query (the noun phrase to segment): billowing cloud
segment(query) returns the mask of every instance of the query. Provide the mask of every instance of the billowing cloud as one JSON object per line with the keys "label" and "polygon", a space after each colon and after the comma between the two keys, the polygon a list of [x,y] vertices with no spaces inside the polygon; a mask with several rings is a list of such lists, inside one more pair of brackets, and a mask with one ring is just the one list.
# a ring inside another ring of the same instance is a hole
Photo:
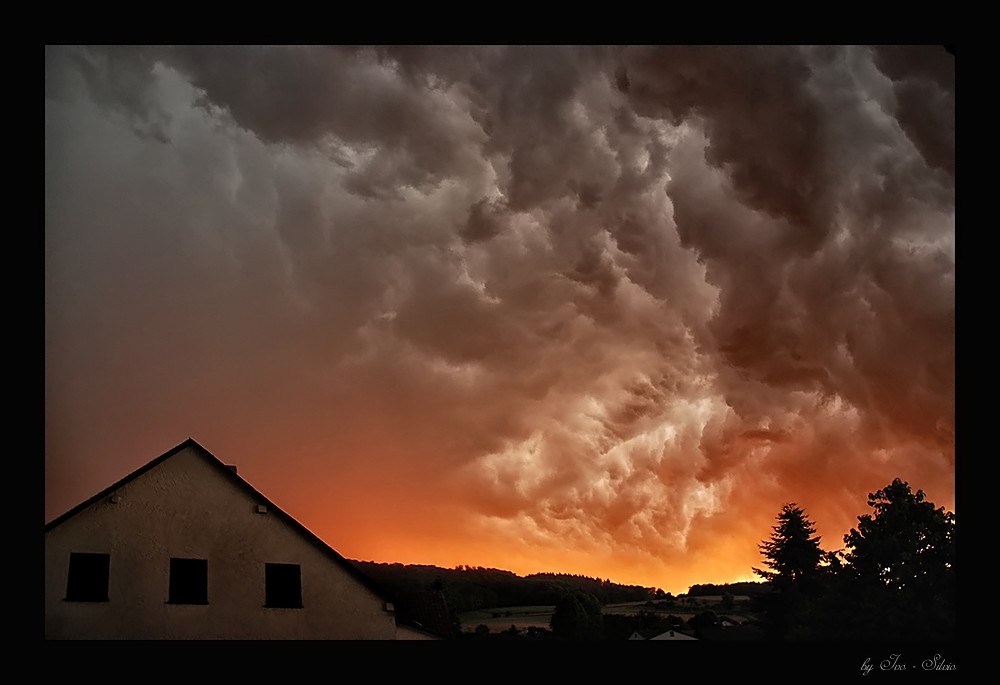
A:
{"label": "billowing cloud", "polygon": [[46,49],[46,514],[50,518],[191,435],[345,554],[354,558],[584,573],[672,589],[747,577],[780,504],[794,499],[816,519],[828,548],[836,548],[872,490],[902,476],[943,506],[954,507],[954,57],[933,47],[213,47],[54,47]]}

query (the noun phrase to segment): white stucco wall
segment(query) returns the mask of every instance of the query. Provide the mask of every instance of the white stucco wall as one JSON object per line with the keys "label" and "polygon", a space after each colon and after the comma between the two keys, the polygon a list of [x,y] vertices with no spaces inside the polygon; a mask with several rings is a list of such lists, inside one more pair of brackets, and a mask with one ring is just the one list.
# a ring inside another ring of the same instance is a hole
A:
{"label": "white stucco wall", "polygon": [[[395,639],[394,616],[385,610],[385,600],[359,582],[329,556],[274,513],[257,514],[258,499],[230,481],[202,456],[196,447],[187,447],[116,491],[117,503],[106,497],[45,533],[45,632],[47,638],[142,639]],[[110,553],[109,601],[98,603],[65,601],[70,552]],[[208,605],[168,605],[169,559],[173,557],[208,559]],[[301,567],[303,608],[265,608],[264,563],[298,563]]]}

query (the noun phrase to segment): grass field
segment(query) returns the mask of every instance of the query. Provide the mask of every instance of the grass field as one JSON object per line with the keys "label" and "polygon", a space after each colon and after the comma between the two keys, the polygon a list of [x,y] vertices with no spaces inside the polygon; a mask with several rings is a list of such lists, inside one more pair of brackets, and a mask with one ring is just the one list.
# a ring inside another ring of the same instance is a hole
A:
{"label": "grass field", "polygon": [[463,631],[472,631],[480,624],[486,625],[493,632],[500,632],[509,628],[512,624],[519,628],[525,628],[533,626],[548,628],[551,617],[554,610],[554,605],[504,607],[490,608],[467,612],[460,614],[460,619]]}
{"label": "grass field", "polygon": [[[509,629],[511,625],[521,628],[527,628],[533,626],[548,628],[555,605],[496,607],[461,613],[460,618],[463,631],[471,632],[480,624],[487,626],[492,634]],[[685,620],[708,608],[718,611],[717,604],[722,601],[722,596],[702,596],[694,599],[691,603],[660,600],[651,607],[645,601],[611,604],[603,606],[603,613],[627,615],[651,610],[665,615],[671,614]],[[750,598],[743,596],[735,596],[736,606],[731,613],[742,616],[743,602]]]}

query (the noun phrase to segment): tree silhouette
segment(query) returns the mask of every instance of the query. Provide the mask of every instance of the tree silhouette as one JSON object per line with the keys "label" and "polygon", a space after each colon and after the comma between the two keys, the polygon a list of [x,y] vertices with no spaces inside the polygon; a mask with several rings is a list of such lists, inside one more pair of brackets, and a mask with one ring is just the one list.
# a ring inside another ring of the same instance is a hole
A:
{"label": "tree silhouette", "polygon": [[843,606],[850,609],[855,637],[884,637],[922,639],[953,636],[955,629],[955,515],[927,501],[922,490],[913,493],[907,483],[897,478],[885,488],[869,494],[868,503],[875,512],[858,517],[858,526],[845,535],[844,574],[848,600]]}
{"label": "tree silhouette", "polygon": [[769,581],[779,590],[799,585],[804,581],[815,576],[823,554],[820,544],[820,537],[815,536],[815,526],[806,516],[804,511],[793,503],[786,503],[777,516],[778,525],[774,526],[770,539],[762,542],[759,546],[768,570],[764,570],[754,567],[753,572]]}
{"label": "tree silhouette", "polygon": [[586,593],[568,593],[562,597],[556,606],[550,621],[550,626],[554,635],[568,639],[599,639],[602,635],[602,611],[600,603],[593,596]]}
{"label": "tree silhouette", "polygon": [[955,633],[955,515],[926,501],[923,491],[912,492],[908,484],[897,478],[885,488],[868,495],[868,503],[875,511],[858,517],[858,526],[845,535],[846,550],[829,554],[819,576],[817,591],[797,596],[794,610],[781,626],[785,637],[817,639],[936,639],[953,637]]}
{"label": "tree silhouette", "polygon": [[955,520],[954,515],[926,500],[922,489],[913,494],[908,483],[896,478],[890,485],[869,495],[868,503],[875,511],[874,515],[867,514],[858,517],[859,525],[844,537],[847,547],[846,560],[855,575],[861,580],[897,591],[906,590],[930,597],[946,589],[953,576],[955,555],[954,542]]}
{"label": "tree silhouette", "polygon": [[766,630],[773,638],[786,638],[796,633],[802,620],[800,614],[807,601],[807,596],[817,590],[820,562],[824,554],[820,546],[820,538],[815,535],[815,526],[807,517],[803,509],[792,503],[786,503],[777,516],[777,524],[773,527],[771,537],[758,545],[768,570],[753,567],[753,571],[769,582],[772,592],[755,596],[754,606],[761,616]]}

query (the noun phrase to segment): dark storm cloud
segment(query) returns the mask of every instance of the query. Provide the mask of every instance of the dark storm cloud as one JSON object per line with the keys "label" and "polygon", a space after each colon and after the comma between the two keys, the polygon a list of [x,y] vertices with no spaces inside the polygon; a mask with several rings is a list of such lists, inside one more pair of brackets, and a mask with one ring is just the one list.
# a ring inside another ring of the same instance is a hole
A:
{"label": "dark storm cloud", "polygon": [[753,46],[721,48],[708,46],[632,48],[623,55],[629,82],[628,92],[642,113],[652,116],[663,116],[678,124],[694,117],[703,120],[707,139],[706,158],[712,165],[724,168],[741,201],[752,208],[785,220],[794,227],[780,236],[791,247],[807,253],[822,241],[828,231],[830,207],[823,197],[829,186],[827,139],[820,135],[823,114],[821,105],[806,86],[812,70],[803,51]]}
{"label": "dark storm cloud", "polygon": [[477,242],[490,239],[501,231],[504,225],[505,207],[503,202],[484,198],[471,206],[467,223],[460,231],[462,238],[469,242]]}
{"label": "dark storm cloud", "polygon": [[955,126],[955,66],[954,57],[941,46],[881,46],[875,50],[876,65],[893,81],[893,88],[897,101],[896,116],[900,124],[929,164],[945,170],[954,178]]}
{"label": "dark storm cloud", "polygon": [[[467,516],[436,519],[456,539],[487,539],[522,556],[576,548],[661,569],[684,567],[692,549],[743,572],[782,501],[803,501],[840,476],[857,492],[880,487],[895,475],[932,478],[947,493],[954,450],[954,81],[937,56],[914,49],[820,47],[184,47],[47,49],[46,56],[47,384],[48,463],[70,469],[72,446],[96,434],[122,454],[158,434],[169,447],[175,430],[213,437],[293,494],[296,470],[344,501],[381,484],[432,518],[442,502],[454,502]],[[815,498],[816,507],[849,527],[855,515],[844,490]],[[718,541],[725,534],[751,536],[746,549]],[[268,464],[273,446],[282,447],[283,468]],[[410,539],[412,520],[389,526]],[[140,420],[121,430],[124,413]]]}
{"label": "dark storm cloud", "polygon": [[[706,142],[689,139],[678,151],[669,189],[679,236],[707,260],[709,280],[721,286],[719,312],[709,326],[724,360],[764,384],[842,395],[907,422],[906,430],[923,434],[927,426],[950,421],[953,388],[946,387],[953,361],[953,263],[948,193],[932,164],[912,154],[895,121],[873,102],[889,107],[893,100],[879,73],[866,64],[867,51],[860,49],[751,48],[648,48],[625,53],[629,91],[645,112],[700,122]],[[910,393],[899,405],[903,366],[909,369],[910,384],[929,375],[927,392]],[[915,71],[935,75],[925,82],[946,85],[949,72],[918,58]],[[923,103],[930,121],[943,103],[933,99]],[[922,330],[913,356],[906,331]],[[928,291],[915,298],[896,278],[912,279],[907,287]],[[849,371],[842,356],[844,347],[849,355],[860,354]],[[878,363],[866,357],[874,349],[887,358]],[[862,340],[876,341],[861,352]],[[885,370],[897,366],[900,376]]]}

